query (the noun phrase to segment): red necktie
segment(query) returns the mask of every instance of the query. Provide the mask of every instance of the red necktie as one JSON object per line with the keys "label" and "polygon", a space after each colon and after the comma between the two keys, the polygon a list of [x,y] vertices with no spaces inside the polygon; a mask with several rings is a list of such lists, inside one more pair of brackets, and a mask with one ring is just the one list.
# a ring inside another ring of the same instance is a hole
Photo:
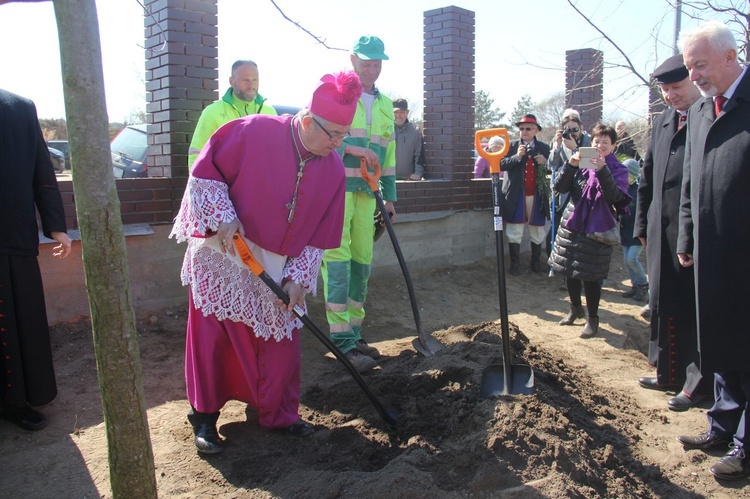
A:
{"label": "red necktie", "polygon": [[685,126],[687,117],[686,114],[685,115],[681,115],[679,116],[678,125],[678,130]]}
{"label": "red necktie", "polygon": [[715,115],[718,117],[722,110],[724,105],[727,100],[726,96],[720,95],[719,95],[715,97],[714,101]]}

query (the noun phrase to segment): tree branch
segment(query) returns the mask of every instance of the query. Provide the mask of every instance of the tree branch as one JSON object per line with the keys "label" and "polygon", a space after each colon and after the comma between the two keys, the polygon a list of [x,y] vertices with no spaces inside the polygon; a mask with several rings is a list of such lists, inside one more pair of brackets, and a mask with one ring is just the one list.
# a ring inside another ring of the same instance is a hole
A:
{"label": "tree branch", "polygon": [[649,86],[650,84],[649,80],[643,77],[634,67],[630,59],[620,47],[584,14],[577,8],[571,0],[567,0],[568,4],[592,27],[606,40],[620,53],[627,63],[625,66],[639,79],[646,85]]}
{"label": "tree branch", "polygon": [[347,51],[347,49],[328,46],[324,40],[320,37],[312,33],[297,22],[289,18],[276,3],[274,0],[270,0],[274,7],[278,10],[282,17],[309,35],[326,48],[332,50]]}

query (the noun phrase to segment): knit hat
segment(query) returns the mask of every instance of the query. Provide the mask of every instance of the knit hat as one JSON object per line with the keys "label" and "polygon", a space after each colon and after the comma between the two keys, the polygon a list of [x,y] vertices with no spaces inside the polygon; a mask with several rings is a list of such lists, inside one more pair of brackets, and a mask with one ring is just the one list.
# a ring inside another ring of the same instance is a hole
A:
{"label": "knit hat", "polygon": [[351,125],[362,90],[362,86],[358,77],[354,71],[348,70],[334,74],[327,74],[322,77],[318,86],[314,92],[308,107],[313,114],[330,122],[342,126],[347,126]]}
{"label": "knit hat", "polygon": [[363,36],[358,39],[353,48],[352,52],[361,59],[366,60],[388,60],[389,58],[384,52],[384,44],[382,40],[374,36]]}
{"label": "knit hat", "polygon": [[622,163],[628,170],[630,183],[632,184],[633,181],[638,178],[640,171],[640,164],[637,160],[633,159],[627,159]]}

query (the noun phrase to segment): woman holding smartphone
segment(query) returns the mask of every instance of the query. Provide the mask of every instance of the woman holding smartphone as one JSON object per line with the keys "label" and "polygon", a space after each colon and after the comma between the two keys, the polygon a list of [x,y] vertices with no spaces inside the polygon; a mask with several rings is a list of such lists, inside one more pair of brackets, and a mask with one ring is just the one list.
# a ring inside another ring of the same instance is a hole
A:
{"label": "woman holding smartphone", "polygon": [[[557,192],[571,196],[563,214],[549,263],[555,273],[565,276],[570,302],[570,310],[567,316],[560,321],[559,325],[572,325],[578,319],[587,318],[586,323],[580,334],[581,338],[590,338],[598,333],[599,320],[598,311],[603,280],[607,277],[613,249],[611,242],[601,242],[599,235],[618,228],[617,215],[627,212],[631,199],[628,193],[628,170],[618,160],[614,153],[618,135],[613,127],[599,123],[594,126],[592,133],[592,148],[583,148],[573,154],[555,180],[553,188]],[[581,295],[583,289],[586,297],[586,312],[582,306]]]}

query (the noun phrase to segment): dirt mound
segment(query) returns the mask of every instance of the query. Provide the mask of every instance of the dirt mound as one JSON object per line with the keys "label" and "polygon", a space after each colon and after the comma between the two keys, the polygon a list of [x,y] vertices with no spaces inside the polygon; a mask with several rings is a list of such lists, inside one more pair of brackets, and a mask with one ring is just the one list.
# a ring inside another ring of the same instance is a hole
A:
{"label": "dirt mound", "polygon": [[[748,497],[747,483],[719,485],[707,471],[722,453],[685,452],[673,437],[705,430],[705,407],[678,414],[667,410],[665,394],[637,388],[637,377],[651,372],[642,353],[648,337],[648,326],[637,313],[641,305],[620,297],[627,284],[623,269],[612,272],[602,296],[600,335],[589,340],[578,339],[578,328],[555,325],[567,310],[567,299],[555,280],[528,273],[508,281],[512,362],[533,367],[536,393],[479,399],[482,371],[489,365],[503,363],[493,262],[414,274],[424,327],[448,347],[427,359],[413,350],[414,324],[402,277],[372,281],[364,337],[383,354],[379,368],[362,376],[385,407],[399,411],[398,425],[391,432],[354,380],[310,332],[302,333],[302,416],[316,427],[310,438],[298,439],[258,428],[256,415],[242,403],[230,402],[222,411],[218,428],[227,445],[222,455],[198,456],[188,422],[183,371],[186,310],[174,308],[141,320],[138,325],[144,385],[159,494],[163,497],[376,497],[381,498],[528,497]],[[43,431],[31,434],[0,421],[0,489],[5,497],[110,497],[106,441],[89,320],[85,319],[52,328],[59,396],[44,411],[51,424]],[[321,327],[326,324],[321,296],[309,299],[312,320]]]}

